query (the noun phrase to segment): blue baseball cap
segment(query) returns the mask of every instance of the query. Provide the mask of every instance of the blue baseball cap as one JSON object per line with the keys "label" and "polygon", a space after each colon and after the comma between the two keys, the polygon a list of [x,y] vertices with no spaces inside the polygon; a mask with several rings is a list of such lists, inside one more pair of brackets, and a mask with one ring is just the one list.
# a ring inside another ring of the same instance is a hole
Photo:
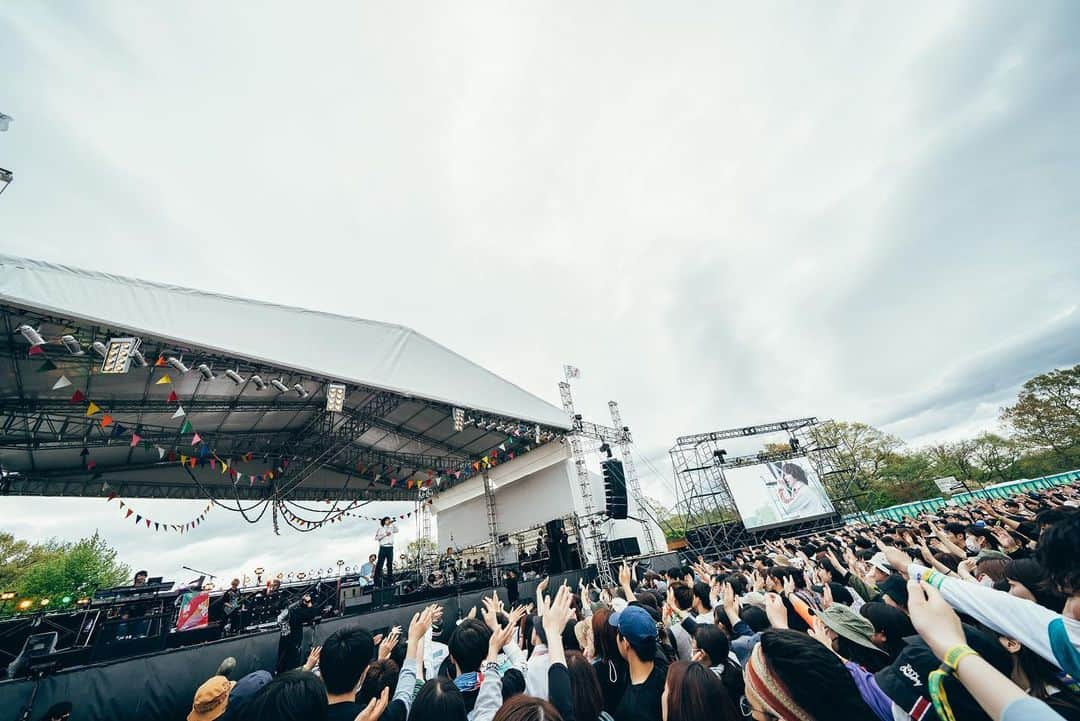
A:
{"label": "blue baseball cap", "polygon": [[609,619],[609,624],[617,628],[618,632],[633,646],[637,646],[647,641],[657,639],[657,627],[649,613],[639,606],[629,605],[624,609],[611,615]]}

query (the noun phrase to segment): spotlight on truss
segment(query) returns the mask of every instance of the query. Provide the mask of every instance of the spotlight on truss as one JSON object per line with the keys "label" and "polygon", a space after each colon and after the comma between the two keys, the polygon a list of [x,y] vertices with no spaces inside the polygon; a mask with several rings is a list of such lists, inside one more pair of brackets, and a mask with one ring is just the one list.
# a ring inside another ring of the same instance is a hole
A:
{"label": "spotlight on truss", "polygon": [[258,375],[253,375],[249,380],[256,386],[257,390],[261,391],[265,389],[266,385],[265,381]]}
{"label": "spotlight on truss", "polygon": [[336,383],[332,383],[327,385],[326,394],[326,410],[329,412],[334,412],[338,413],[342,412],[345,398],[346,388],[344,384]]}
{"label": "spotlight on truss", "polygon": [[103,359],[107,356],[107,352],[105,344],[99,341],[95,341],[91,344],[91,348]]}
{"label": "spotlight on truss", "polygon": [[725,456],[727,455],[727,451],[725,449],[722,449],[714,451],[713,455],[719,465],[725,463]]}
{"label": "spotlight on truss", "polygon": [[182,373],[186,374],[190,369],[178,358],[171,356],[166,359],[167,363],[174,368]]}
{"label": "spotlight on truss", "polygon": [[234,382],[234,384],[238,385],[242,384],[244,380],[236,371],[231,369],[227,369],[224,374],[227,378]]}
{"label": "spotlight on truss", "polygon": [[81,356],[85,354],[78,340],[71,334],[61,336],[61,341],[69,353],[73,356]]}
{"label": "spotlight on truss", "polygon": [[196,368],[206,381],[210,381],[215,378],[211,369],[207,364],[203,363],[197,366]]}
{"label": "spotlight on truss", "polygon": [[132,352],[137,350],[141,342],[139,338],[127,337],[125,338],[114,338],[110,339],[105,351],[101,372],[107,374],[122,374],[128,372],[132,358]]}
{"label": "spotlight on truss", "polygon": [[45,341],[38,331],[28,324],[25,324],[18,327],[17,329],[32,346],[44,345]]}
{"label": "spotlight on truss", "polygon": [[292,387],[302,399],[306,399],[311,395],[304,387],[301,383],[297,383]]}
{"label": "spotlight on truss", "polygon": [[465,411],[460,408],[453,408],[452,412],[454,432],[460,432],[463,430],[465,423]]}
{"label": "spotlight on truss", "polygon": [[0,132],[4,132],[8,130],[10,123],[14,121],[12,117],[1,112],[0,113]]}
{"label": "spotlight on truss", "polygon": [[279,379],[274,379],[269,383],[277,390],[282,393],[288,392],[289,388]]}
{"label": "spotlight on truss", "polygon": [[133,360],[138,366],[142,367],[146,367],[148,364],[144,356],[140,350],[134,349],[131,354]]}

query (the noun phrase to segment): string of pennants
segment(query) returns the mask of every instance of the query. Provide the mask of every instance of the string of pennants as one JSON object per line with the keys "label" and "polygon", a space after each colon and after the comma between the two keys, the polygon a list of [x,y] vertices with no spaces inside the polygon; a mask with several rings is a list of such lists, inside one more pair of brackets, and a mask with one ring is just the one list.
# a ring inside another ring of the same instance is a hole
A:
{"label": "string of pennants", "polygon": [[[256,474],[240,472],[237,463],[254,461],[255,453],[244,453],[239,459],[222,458],[193,426],[176,391],[171,389],[165,402],[177,405],[171,418],[181,422],[178,433],[185,438],[174,447],[169,448],[144,439],[136,430],[116,421],[104,406],[87,397],[84,391],[76,388],[69,399],[69,404],[86,404],[85,416],[94,418],[103,430],[109,429],[112,438],[128,438],[131,448],[139,447],[157,452],[159,461],[179,464],[188,467],[207,466],[229,476],[234,485],[246,480],[251,485],[267,482],[286,474],[289,464],[289,458],[282,458],[276,466]],[[467,479],[517,457],[515,445],[522,442],[512,437],[508,438],[479,459],[452,471],[431,469],[409,471],[408,476],[420,475],[420,478],[398,478],[406,467],[387,464],[358,462],[354,468],[359,475],[371,474],[370,486],[382,482],[392,488],[401,485],[410,490],[438,486],[449,476],[457,480]],[[136,515],[136,523],[159,529],[190,530],[198,525],[205,516],[205,511],[194,520],[184,524],[163,524],[136,513],[121,500],[126,519]],[[308,526],[318,526],[337,521],[343,514],[365,520],[379,519],[345,511],[331,520],[309,521],[292,514],[288,517]],[[103,476],[87,447],[81,451],[86,470],[96,479]],[[62,373],[52,386],[53,391],[74,387],[74,383]],[[47,356],[35,372],[43,373],[58,370],[58,366]],[[163,373],[153,385],[172,385],[171,375]],[[39,356],[45,354],[40,344],[29,348],[29,356]],[[152,364],[151,371],[167,365],[163,355]],[[531,445],[524,445],[524,451],[531,450]],[[408,518],[413,511],[399,517]],[[190,453],[179,452],[190,447]],[[116,494],[109,494],[109,502]]]}
{"label": "string of pennants", "polygon": [[[297,525],[306,528],[316,528],[336,523],[346,516],[372,522],[380,522],[382,518],[388,517],[394,520],[406,520],[410,518],[416,513],[415,509],[403,514],[396,515],[369,516],[352,512],[348,509],[339,511],[329,511],[327,515],[331,513],[336,514],[319,521],[312,521],[301,517],[290,510],[282,502],[278,508],[281,514]],[[433,500],[427,499],[424,504],[429,505],[433,504]]]}
{"label": "string of pennants", "polygon": [[[167,532],[171,531],[181,533],[192,530],[201,524],[205,519],[212,507],[212,503],[208,504],[194,519],[182,524],[166,523],[153,520],[149,517],[136,512],[134,508],[128,502],[121,499],[119,503],[119,508],[124,514],[125,521],[135,515],[135,525],[140,526],[144,524],[147,529],[153,528],[155,532],[163,531]],[[118,498],[118,494],[110,491],[105,502],[109,503]]]}

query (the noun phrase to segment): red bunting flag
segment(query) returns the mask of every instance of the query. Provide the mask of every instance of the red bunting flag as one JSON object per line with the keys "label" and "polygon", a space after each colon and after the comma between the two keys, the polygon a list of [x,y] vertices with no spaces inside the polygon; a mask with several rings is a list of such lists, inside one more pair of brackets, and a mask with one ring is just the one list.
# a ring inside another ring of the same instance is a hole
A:
{"label": "red bunting flag", "polygon": [[43,355],[43,350],[40,345],[31,346],[28,350],[28,356],[32,356]]}
{"label": "red bunting flag", "polygon": [[129,508],[128,508],[126,513],[125,518],[129,518],[134,512],[133,509]]}
{"label": "red bunting flag", "polygon": [[88,460],[87,466],[87,470],[92,470],[97,466],[96,461],[92,460]]}
{"label": "red bunting flag", "polygon": [[110,492],[108,495],[107,502],[109,502],[117,497],[117,494],[114,492]]}
{"label": "red bunting flag", "polygon": [[85,400],[85,394],[80,390],[76,390],[73,394],[69,400],[70,403],[77,403]]}
{"label": "red bunting flag", "polygon": [[151,524],[151,520],[147,518],[145,521],[147,528],[149,529]]}
{"label": "red bunting flag", "polygon": [[176,392],[174,391],[170,391],[170,393],[167,399],[167,402],[178,402],[178,396]]}

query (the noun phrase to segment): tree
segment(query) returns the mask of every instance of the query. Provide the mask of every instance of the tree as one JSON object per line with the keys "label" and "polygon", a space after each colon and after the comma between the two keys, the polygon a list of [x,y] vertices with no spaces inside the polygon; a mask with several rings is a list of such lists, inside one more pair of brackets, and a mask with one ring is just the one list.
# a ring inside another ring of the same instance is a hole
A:
{"label": "tree", "polygon": [[34,544],[24,540],[16,539],[11,533],[0,533],[0,591],[8,591],[16,589],[19,583],[19,579],[24,575],[27,569],[55,555],[59,551],[50,545]]}
{"label": "tree", "polygon": [[1080,446],[1080,364],[1071,368],[1051,371],[1034,377],[1024,384],[1015,404],[1002,410],[1001,419],[1014,430],[1013,439],[1028,450],[1050,449],[1063,461],[1069,458],[1069,451]]}
{"label": "tree", "polygon": [[98,532],[73,544],[53,545],[54,551],[28,567],[18,580],[18,590],[21,596],[56,599],[88,595],[99,589],[122,585],[130,580],[131,569],[117,560],[117,552],[106,543]]}
{"label": "tree", "polygon": [[988,483],[1001,482],[1016,479],[1014,467],[1016,462],[1020,455],[1017,444],[1013,441],[992,433],[986,432],[974,439],[973,459],[981,471],[981,480]]}
{"label": "tree", "polygon": [[975,455],[977,444],[975,440],[963,440],[955,442],[935,444],[926,450],[934,466],[934,472],[937,477],[952,476],[962,481],[975,480],[978,474],[975,459]]}
{"label": "tree", "polygon": [[906,453],[896,453],[889,456],[880,468],[880,476],[870,484],[871,499],[881,505],[875,507],[882,507],[920,500],[938,495],[938,490],[932,481],[937,476],[935,464],[929,452],[923,451],[914,451]]}
{"label": "tree", "polygon": [[855,422],[831,421],[811,427],[810,434],[814,447],[821,449],[819,457],[827,468],[834,470],[849,470],[854,474],[857,485],[863,489],[880,480],[882,469],[904,444],[900,439],[865,423]]}

